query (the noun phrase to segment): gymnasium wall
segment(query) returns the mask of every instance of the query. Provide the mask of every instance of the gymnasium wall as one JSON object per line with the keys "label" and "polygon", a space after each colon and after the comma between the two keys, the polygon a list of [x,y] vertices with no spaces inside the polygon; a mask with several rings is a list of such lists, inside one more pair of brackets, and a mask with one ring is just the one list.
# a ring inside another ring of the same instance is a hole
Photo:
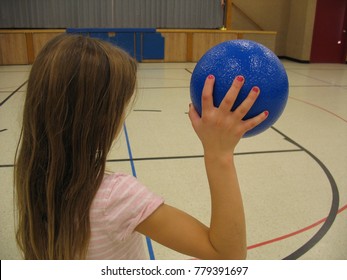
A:
{"label": "gymnasium wall", "polygon": [[290,20],[288,24],[286,46],[286,56],[296,58],[300,60],[306,61],[310,60],[314,24],[316,7],[316,0],[306,0],[302,1],[294,0],[291,4],[290,16]]}
{"label": "gymnasium wall", "polygon": [[[245,39],[253,40],[263,44],[275,52],[278,43],[276,25],[264,26],[264,31],[257,30],[253,27],[228,30],[220,30],[224,22],[221,0],[0,0],[0,65],[25,64],[31,64],[42,47],[47,41],[61,33],[65,32],[65,28],[155,28],[165,40],[164,58],[159,61],[170,62],[181,62],[188,61],[195,62],[211,47],[226,40]],[[269,0],[255,1],[249,1],[256,3]],[[227,0],[228,4],[237,0]],[[112,37],[116,34],[108,34]]]}
{"label": "gymnasium wall", "polygon": [[[233,0],[233,3],[240,9],[233,8],[232,13],[232,28],[239,30],[260,30],[259,27],[263,30],[272,30],[277,31],[276,50],[275,50],[277,55],[284,55],[286,40],[286,33],[289,17],[290,0],[263,0],[259,1],[249,0]],[[306,0],[298,0],[302,2]],[[243,11],[247,16],[242,13]]]}
{"label": "gymnasium wall", "polygon": [[259,1],[249,0],[233,0],[234,5],[240,8],[238,9],[234,7],[232,11],[232,29],[249,30],[272,30],[277,31],[276,47],[275,51],[278,56],[285,56],[304,61],[309,61],[310,57],[311,44],[312,40],[316,5],[317,0],[263,0]]}
{"label": "gymnasium wall", "polygon": [[65,28],[72,27],[76,28],[87,27],[96,28],[100,27],[123,28],[220,28],[223,24],[223,11],[219,0],[107,0],[0,0],[0,28]]}

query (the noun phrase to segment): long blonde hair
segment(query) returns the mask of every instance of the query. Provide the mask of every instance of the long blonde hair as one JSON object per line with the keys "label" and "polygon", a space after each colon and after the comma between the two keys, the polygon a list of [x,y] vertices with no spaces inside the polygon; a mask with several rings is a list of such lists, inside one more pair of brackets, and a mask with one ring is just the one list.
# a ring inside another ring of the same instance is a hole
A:
{"label": "long blonde hair", "polygon": [[23,253],[25,259],[81,259],[86,258],[90,236],[89,210],[94,197],[103,178],[105,170],[106,158],[117,133],[122,125],[124,111],[133,94],[136,81],[136,62],[123,51],[105,42],[81,36],[63,34],[53,39],[44,47],[36,59],[30,72],[24,109],[22,131],[16,159],[15,174],[15,192],[18,214],[17,242]]}

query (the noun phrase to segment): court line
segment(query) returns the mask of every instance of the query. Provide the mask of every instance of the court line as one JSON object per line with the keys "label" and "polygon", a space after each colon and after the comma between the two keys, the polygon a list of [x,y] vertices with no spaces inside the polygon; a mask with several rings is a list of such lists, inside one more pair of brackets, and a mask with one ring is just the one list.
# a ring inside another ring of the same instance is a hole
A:
{"label": "court line", "polygon": [[[182,70],[182,68],[180,67],[174,68],[176,67],[164,68],[141,68],[141,65],[138,70],[142,72],[142,71],[145,72],[148,70],[153,71],[151,70],[155,71],[176,70]],[[195,64],[197,63],[191,62],[193,68],[194,66],[195,68]]]}
{"label": "court line", "polygon": [[16,93],[29,81],[26,81],[22,84],[7,97],[1,102],[0,103],[0,107],[4,104]]}
{"label": "court line", "polygon": [[162,112],[162,110],[152,109],[135,109],[132,111],[137,112]]}
{"label": "court line", "polygon": [[[133,176],[136,177],[137,177],[135,166],[133,159],[131,147],[129,138],[125,122],[124,122],[123,126],[126,140],[129,157],[132,171]],[[146,236],[146,240],[148,251],[149,252],[150,260],[155,260],[155,257],[153,248],[151,240],[148,236]]]}
{"label": "court line", "polygon": [[[202,155],[198,155],[178,156],[154,157],[152,157],[134,158],[131,153],[131,148],[130,151],[129,151],[130,143],[129,141],[128,153],[129,153],[129,158],[117,159],[108,159],[107,162],[130,162],[133,175],[136,177],[136,171],[134,163],[136,161],[143,161],[162,160],[166,160],[187,159],[201,158],[205,157]],[[261,154],[282,153],[298,152],[302,152],[304,150],[298,149],[291,149],[287,150],[283,150],[265,151],[243,152],[236,153],[233,155],[237,156],[248,155]],[[14,164],[0,164],[0,168],[14,167]],[[125,136],[128,146],[128,135],[125,128],[124,132],[126,136]]]}
{"label": "court line", "polygon": [[312,153],[280,131],[273,127],[271,128],[277,132],[277,133],[283,136],[285,140],[296,146],[306,152],[321,168],[324,172],[329,181],[332,193],[332,198],[331,207],[328,215],[320,229],[305,243],[291,254],[284,258],[284,260],[293,260],[298,258],[303,255],[316,245],[326,234],[329,230],[334,222],[339,210],[339,200],[340,202],[339,191],[337,185],[331,173],[321,160],[320,160]]}
{"label": "court line", "polygon": [[186,86],[184,85],[180,86],[160,86],[156,87],[154,86],[150,87],[142,86],[138,86],[137,89],[144,89],[142,90],[147,89],[188,89],[189,87],[189,85]]}
{"label": "court line", "polygon": [[[140,161],[164,160],[188,159],[201,158],[205,157],[202,155],[190,155],[186,156],[176,156],[156,157],[150,157],[136,158],[132,158],[131,160],[127,158],[125,159],[108,159],[107,162],[113,162]],[[282,153],[298,152],[302,152],[304,150],[298,149],[290,149],[288,150],[283,150],[263,151],[245,152],[241,152],[233,154],[236,156],[248,155],[261,154]]]}
{"label": "court line", "polygon": [[[258,243],[255,244],[247,247],[248,251],[249,250],[259,247],[271,244],[288,238],[299,234],[314,228],[315,227],[324,222],[329,218],[327,217],[326,217],[308,226],[293,232],[276,238]],[[344,211],[347,210],[347,204],[346,204],[337,211],[337,214],[339,214]]]}
{"label": "court line", "polygon": [[310,87],[319,88],[343,88],[347,86],[345,85],[333,85],[329,84],[331,85],[290,85],[291,88],[295,87],[296,88]]}
{"label": "court line", "polygon": [[14,167],[14,164],[2,164],[4,165],[0,165],[0,168],[3,168]]}
{"label": "court line", "polygon": [[[168,160],[183,159],[187,159],[202,158],[205,156],[203,155],[191,155],[187,156],[177,156],[157,157],[149,157],[139,158],[135,158],[131,159],[134,161],[142,161],[161,160]],[[290,150],[283,150],[265,151],[245,152],[236,153],[233,155],[237,156],[244,155],[263,154],[278,153],[299,152],[303,150],[298,149],[292,149]],[[112,160],[107,160],[107,162],[116,162],[129,161],[129,159],[110,159]]]}
{"label": "court line", "polygon": [[291,72],[301,76],[305,76],[304,77],[312,79],[323,83],[329,85],[334,85],[332,84],[331,83],[321,79],[310,76],[306,74],[299,73],[290,69],[286,69],[287,72]]}
{"label": "court line", "polygon": [[[294,70],[296,74],[300,74],[295,71],[303,71],[307,70],[312,71],[310,70],[315,71],[345,71],[345,69],[341,68],[328,68],[330,69],[324,68],[313,68],[309,69],[299,68],[289,68],[285,67],[287,71],[293,71],[294,73]],[[310,77],[312,76],[307,76]]]}
{"label": "court line", "polygon": [[319,109],[326,112],[343,121],[347,123],[347,120],[336,114],[328,110],[323,107],[317,105],[301,99],[295,97],[289,96],[289,98],[306,104]]}

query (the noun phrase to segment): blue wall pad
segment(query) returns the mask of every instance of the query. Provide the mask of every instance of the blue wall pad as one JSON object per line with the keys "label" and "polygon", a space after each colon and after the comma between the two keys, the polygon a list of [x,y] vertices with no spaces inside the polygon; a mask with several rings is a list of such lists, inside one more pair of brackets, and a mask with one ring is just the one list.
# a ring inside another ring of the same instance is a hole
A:
{"label": "blue wall pad", "polygon": [[149,28],[68,28],[65,33],[74,34],[79,34],[85,36],[89,36],[94,38],[98,38],[109,42],[121,48],[129,53],[133,57],[138,61],[155,59],[156,60],[164,59],[164,51],[165,41],[161,34],[155,31],[157,29]]}
{"label": "blue wall pad", "polygon": [[[135,46],[135,38],[134,33],[117,33],[113,36],[115,37],[110,37],[110,42],[126,51],[133,57],[135,57],[135,54],[136,50],[134,46]],[[137,60],[140,61],[142,60]]]}
{"label": "blue wall pad", "polygon": [[164,39],[160,33],[143,33],[142,48],[142,58],[145,59],[163,59],[164,57],[164,43],[165,45]]}

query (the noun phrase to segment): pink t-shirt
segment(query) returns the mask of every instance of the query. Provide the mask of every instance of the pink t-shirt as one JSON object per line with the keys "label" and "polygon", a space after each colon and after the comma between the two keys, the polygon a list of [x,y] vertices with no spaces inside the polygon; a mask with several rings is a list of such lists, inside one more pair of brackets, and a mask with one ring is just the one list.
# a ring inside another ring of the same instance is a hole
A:
{"label": "pink t-shirt", "polygon": [[163,203],[163,199],[151,192],[135,178],[129,175],[117,173],[110,175],[106,175],[103,180],[99,189],[93,201],[90,211],[91,233],[91,237],[87,255],[87,259],[148,259],[147,254],[144,248],[143,237],[144,236],[134,231],[135,227],[149,216]]}

